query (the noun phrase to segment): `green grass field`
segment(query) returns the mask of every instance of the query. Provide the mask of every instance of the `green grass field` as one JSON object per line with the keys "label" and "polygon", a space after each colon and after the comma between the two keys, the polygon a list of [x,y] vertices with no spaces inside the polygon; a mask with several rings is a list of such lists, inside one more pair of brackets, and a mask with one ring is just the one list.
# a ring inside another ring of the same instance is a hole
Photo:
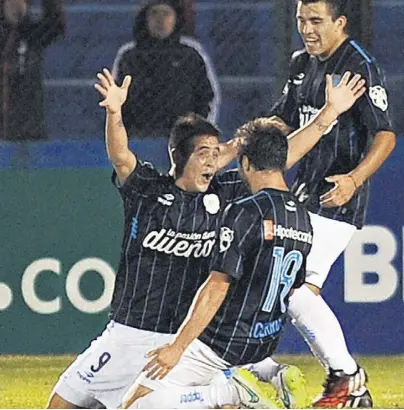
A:
{"label": "green grass field", "polygon": [[[74,358],[73,356],[0,356],[0,408],[44,408],[50,392],[59,375]],[[404,408],[404,385],[401,372],[404,367],[404,356],[390,356],[388,357],[363,357],[358,360],[368,371],[370,378],[369,386],[373,396],[376,408]],[[321,386],[324,376],[322,370],[314,359],[308,356],[283,356],[278,359],[284,362],[296,364],[301,367],[308,380],[308,393],[312,398],[321,391]]]}

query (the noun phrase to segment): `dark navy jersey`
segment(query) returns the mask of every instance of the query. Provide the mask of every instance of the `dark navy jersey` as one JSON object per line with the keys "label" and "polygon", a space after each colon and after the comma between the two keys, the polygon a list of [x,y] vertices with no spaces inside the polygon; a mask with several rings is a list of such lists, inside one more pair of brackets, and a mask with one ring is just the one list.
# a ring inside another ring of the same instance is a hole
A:
{"label": "dark navy jersey", "polygon": [[124,234],[120,261],[117,273],[110,317],[117,322],[141,329],[165,333],[174,333],[183,320],[198,288],[208,276],[212,260],[212,253],[216,240],[217,230],[221,212],[232,199],[239,198],[247,192],[245,184],[239,179],[237,171],[229,171],[213,179],[207,193],[187,193],[176,186],[172,177],[159,174],[150,163],[142,163],[139,159],[136,168],[119,190],[124,204]]}
{"label": "dark navy jersey", "polygon": [[353,170],[364,159],[378,131],[393,131],[389,111],[388,95],[384,76],[374,58],[370,56],[355,42],[347,39],[331,57],[321,62],[317,57],[311,56],[305,51],[296,52],[292,58],[289,78],[282,96],[272,109],[271,114],[279,116],[289,125],[296,129],[305,125],[319,110],[325,104],[325,92],[326,74],[332,74],[334,82],[338,83],[344,73],[349,70],[352,74],[360,73],[366,81],[367,91],[348,112],[342,114],[317,144],[300,162],[292,190],[310,211],[328,218],[344,221],[361,228],[364,222],[369,193],[369,181],[363,184],[348,203],[340,207],[324,208],[320,205],[319,197],[330,189],[333,185],[325,181],[326,177],[339,174],[346,174]]}
{"label": "dark navy jersey", "polygon": [[273,189],[265,189],[232,204],[226,210],[222,218],[220,238],[211,270],[228,274],[232,278],[229,291],[220,309],[200,337],[201,341],[210,346],[219,356],[233,365],[240,365],[260,361],[272,354],[276,347],[284,326],[290,290],[302,285],[305,281],[306,259],[311,247],[312,239],[312,229],[308,213],[304,206],[299,204],[292,193]]}

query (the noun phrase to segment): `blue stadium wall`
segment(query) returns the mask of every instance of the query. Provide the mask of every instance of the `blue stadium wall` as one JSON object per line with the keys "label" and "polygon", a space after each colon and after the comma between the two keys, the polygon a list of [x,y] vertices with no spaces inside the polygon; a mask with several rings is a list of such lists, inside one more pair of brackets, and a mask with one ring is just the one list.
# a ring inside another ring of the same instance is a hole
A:
{"label": "blue stadium wall", "polygon": [[[0,210],[0,231],[3,235],[0,250],[0,353],[55,353],[80,352],[107,322],[108,306],[119,256],[122,230],[122,210],[119,196],[110,182],[110,170],[102,143],[97,141],[80,142],[59,142],[18,146],[3,143],[0,147],[1,169],[0,176],[1,205]],[[345,330],[349,345],[354,352],[366,354],[393,354],[404,353],[403,288],[403,257],[404,214],[402,187],[404,183],[404,142],[400,139],[396,150],[373,179],[372,195],[366,227],[356,235],[345,254],[334,267],[325,288],[324,296],[336,312]],[[166,169],[168,162],[164,140],[151,143],[140,142],[135,145],[141,157],[151,159],[160,169]],[[280,351],[292,353],[308,351],[295,330],[286,331]]]}

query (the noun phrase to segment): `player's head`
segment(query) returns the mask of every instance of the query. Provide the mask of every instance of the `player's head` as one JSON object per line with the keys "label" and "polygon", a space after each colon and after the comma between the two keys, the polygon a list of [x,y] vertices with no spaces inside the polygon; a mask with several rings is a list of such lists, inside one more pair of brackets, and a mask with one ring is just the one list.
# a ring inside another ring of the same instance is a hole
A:
{"label": "player's head", "polygon": [[248,182],[250,182],[250,175],[256,172],[267,171],[281,173],[285,170],[288,148],[288,144],[286,136],[276,123],[268,118],[258,118],[248,122],[239,128],[236,132],[236,137],[241,139],[242,142],[240,146],[238,162],[239,162],[239,170],[242,177]]}
{"label": "player's head", "polygon": [[309,54],[317,56],[321,59],[325,59],[333,54],[347,37],[347,0],[296,0],[297,4],[296,17],[298,30],[304,43],[306,50]]}
{"label": "player's head", "polygon": [[218,128],[200,115],[192,113],[178,119],[171,130],[168,147],[171,161],[173,166],[172,171],[177,182],[181,179],[181,186],[190,191],[199,192],[205,192],[208,188],[210,183],[218,168],[219,148],[219,138],[220,132]]}

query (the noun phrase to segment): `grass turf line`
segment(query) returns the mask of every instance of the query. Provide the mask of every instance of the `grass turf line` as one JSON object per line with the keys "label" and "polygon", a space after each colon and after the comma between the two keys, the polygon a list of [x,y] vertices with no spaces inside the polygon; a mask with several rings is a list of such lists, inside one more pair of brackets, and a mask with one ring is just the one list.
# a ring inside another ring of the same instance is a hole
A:
{"label": "grass turf line", "polygon": [[[75,356],[0,356],[0,409],[9,408],[44,408],[50,393],[61,372],[74,360]],[[375,408],[404,408],[404,385],[402,381],[402,370],[404,366],[404,356],[369,356],[358,358],[359,363],[367,370],[370,379],[369,386],[374,400]],[[274,358],[280,361],[296,365],[300,367],[306,376],[308,393],[310,397],[314,397],[322,390],[321,385],[324,380],[324,372],[314,358],[310,356],[280,356]]]}

